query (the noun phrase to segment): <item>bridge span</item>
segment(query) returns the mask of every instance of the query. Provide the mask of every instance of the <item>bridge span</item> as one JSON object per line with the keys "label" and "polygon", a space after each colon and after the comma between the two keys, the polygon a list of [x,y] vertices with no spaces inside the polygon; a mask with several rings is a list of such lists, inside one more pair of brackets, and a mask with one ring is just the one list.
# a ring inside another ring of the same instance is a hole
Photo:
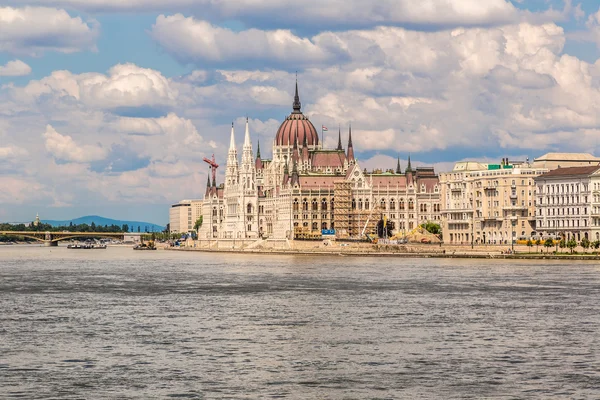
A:
{"label": "bridge span", "polygon": [[48,247],[58,246],[58,241],[76,238],[87,237],[104,238],[119,239],[123,240],[125,233],[115,233],[93,232],[53,232],[45,231],[47,232],[25,231],[0,231],[0,236],[4,235],[7,236],[17,236],[29,238],[42,242]]}

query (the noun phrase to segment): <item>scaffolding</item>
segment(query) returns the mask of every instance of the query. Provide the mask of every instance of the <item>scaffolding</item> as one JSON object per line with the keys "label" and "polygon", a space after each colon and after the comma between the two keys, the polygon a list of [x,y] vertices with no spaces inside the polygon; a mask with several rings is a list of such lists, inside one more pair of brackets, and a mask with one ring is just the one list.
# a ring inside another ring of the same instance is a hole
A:
{"label": "scaffolding", "polygon": [[346,239],[350,237],[351,204],[352,196],[352,182],[346,181],[336,181],[334,184],[334,196],[335,200],[334,219],[336,238],[341,239]]}

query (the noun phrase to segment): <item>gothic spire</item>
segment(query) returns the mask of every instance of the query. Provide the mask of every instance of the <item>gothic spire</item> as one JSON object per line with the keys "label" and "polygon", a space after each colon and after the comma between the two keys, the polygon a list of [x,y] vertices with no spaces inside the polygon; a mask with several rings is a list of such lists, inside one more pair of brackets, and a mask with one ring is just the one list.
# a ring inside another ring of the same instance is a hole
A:
{"label": "gothic spire", "polygon": [[396,172],[397,174],[401,174],[402,172],[400,163],[400,159],[398,155],[397,161],[397,165]]}
{"label": "gothic spire", "polygon": [[260,141],[258,141],[257,144],[257,158],[259,159],[261,158],[260,149]]}
{"label": "gothic spire", "polygon": [[230,145],[229,150],[235,150],[235,145],[234,128],[234,123],[232,122],[231,132],[230,141]]}
{"label": "gothic spire", "polygon": [[211,186],[210,173],[208,174],[207,187],[208,188]]}
{"label": "gothic spire", "polygon": [[245,135],[244,146],[245,147],[251,146],[249,128],[248,117],[246,117]]}
{"label": "gothic spire", "polygon": [[296,80],[295,93],[293,107],[293,113],[296,114],[301,113],[301,104],[298,92],[298,86],[297,77],[296,75]]}
{"label": "gothic spire", "polygon": [[353,149],[351,131],[351,124],[349,127],[348,150],[347,148],[347,159],[349,163],[354,163],[355,158]]}
{"label": "gothic spire", "polygon": [[341,127],[339,127],[338,136],[338,144],[337,149],[338,151],[342,150],[341,132]]}
{"label": "gothic spire", "polygon": [[412,172],[411,162],[410,155],[409,153],[407,163],[407,167],[405,171],[406,172]]}

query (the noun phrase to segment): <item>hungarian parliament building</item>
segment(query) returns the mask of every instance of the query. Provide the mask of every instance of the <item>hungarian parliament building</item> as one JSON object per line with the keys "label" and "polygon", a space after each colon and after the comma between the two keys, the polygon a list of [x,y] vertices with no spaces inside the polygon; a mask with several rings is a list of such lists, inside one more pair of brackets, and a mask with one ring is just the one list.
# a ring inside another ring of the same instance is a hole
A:
{"label": "hungarian parliament building", "polygon": [[333,234],[338,238],[360,238],[366,233],[374,233],[378,222],[385,217],[398,232],[407,232],[426,222],[439,222],[441,217],[439,178],[431,167],[411,168],[410,157],[403,172],[399,162],[390,169],[363,170],[355,158],[351,127],[348,131],[347,144],[344,149],[340,131],[336,148],[326,149],[320,141],[316,128],[303,113],[296,83],[292,112],[283,122],[277,131],[273,142],[271,159],[262,159],[259,144],[254,152],[247,120],[240,162],[233,124],[232,125],[224,182],[218,183],[209,177],[202,206],[203,222],[198,234],[199,239],[303,239],[320,238],[323,232]]}

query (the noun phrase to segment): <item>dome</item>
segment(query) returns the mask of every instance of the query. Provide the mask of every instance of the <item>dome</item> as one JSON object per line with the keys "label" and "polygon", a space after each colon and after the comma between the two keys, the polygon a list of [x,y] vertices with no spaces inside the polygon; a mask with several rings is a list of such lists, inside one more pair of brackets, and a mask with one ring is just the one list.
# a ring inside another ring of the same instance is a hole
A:
{"label": "dome", "polygon": [[305,136],[308,147],[309,146],[314,146],[318,145],[319,141],[318,135],[314,125],[310,122],[308,118],[301,113],[297,114],[293,113],[287,117],[278,130],[276,137],[276,145],[281,146],[292,146],[294,143],[294,138],[297,133],[298,137],[298,146],[303,146]]}
{"label": "dome", "polygon": [[296,84],[296,89],[293,106],[293,111],[280,126],[277,132],[276,139],[276,146],[292,146],[294,143],[294,138],[297,133],[298,137],[298,145],[302,146],[306,137],[307,146],[317,146],[319,142],[319,138],[316,130],[313,124],[309,121],[308,117],[304,116],[301,111],[301,104],[299,98],[297,81]]}

